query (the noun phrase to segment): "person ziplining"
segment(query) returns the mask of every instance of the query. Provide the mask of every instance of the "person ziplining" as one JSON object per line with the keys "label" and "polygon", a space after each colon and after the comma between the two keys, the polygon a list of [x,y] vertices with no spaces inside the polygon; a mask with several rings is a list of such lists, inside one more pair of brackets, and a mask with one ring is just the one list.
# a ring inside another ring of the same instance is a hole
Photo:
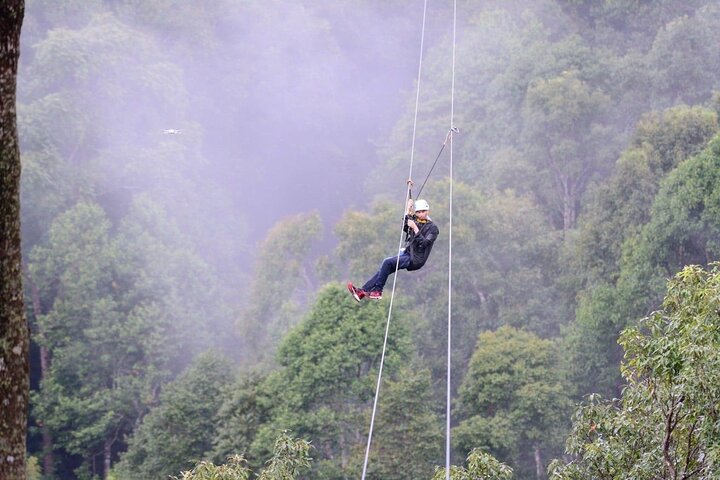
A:
{"label": "person ziplining", "polygon": [[[399,255],[385,259],[380,268],[360,290],[350,282],[347,286],[354,299],[359,302],[366,296],[372,299],[381,299],[383,289],[389,275],[395,273],[389,305],[381,356],[379,365],[362,471],[361,480],[366,480],[367,470],[386,354],[396,286],[398,269],[418,270],[427,262],[434,242],[439,234],[439,230],[429,217],[429,206],[427,201],[419,199],[412,204],[412,180],[408,180],[407,208],[398,244]],[[455,69],[457,12],[457,0],[453,0],[452,59],[452,66],[450,96],[450,127],[442,146],[430,171],[434,168],[445,146],[449,141],[449,174],[448,261],[447,372],[446,395],[445,480],[451,480],[451,390],[452,286],[453,186],[453,135],[460,132],[454,125]],[[427,7],[428,0],[424,0],[423,9],[417,84],[410,156],[409,178],[412,178],[420,94],[420,88]],[[405,234],[405,249],[401,248]],[[421,188],[416,197],[420,197]],[[429,177],[429,172],[423,186]]]}
{"label": "person ziplining", "polygon": [[[376,300],[382,299],[382,292],[389,275],[400,269],[406,269],[412,271],[422,268],[429,256],[433,244],[439,233],[438,227],[432,221],[428,215],[429,211],[429,206],[426,200],[419,199],[413,203],[411,187],[415,184],[410,178],[407,182],[409,199],[403,227],[403,231],[407,234],[405,247],[400,249],[400,255],[384,259],[379,270],[360,288],[355,287],[352,282],[347,283],[347,287],[354,299],[359,302],[366,297]],[[457,127],[451,127],[447,133],[444,141],[418,193],[420,196],[446,145],[453,135],[460,132]]]}
{"label": "person ziplining", "polygon": [[366,297],[379,301],[382,297],[383,289],[390,274],[395,273],[402,268],[412,272],[423,267],[429,257],[433,245],[439,234],[439,229],[429,216],[429,203],[421,198],[415,201],[409,199],[407,205],[407,212],[404,219],[403,231],[407,234],[405,246],[397,256],[392,256],[384,259],[378,271],[360,288],[355,287],[352,282],[347,283],[347,288],[355,300],[359,302]]}

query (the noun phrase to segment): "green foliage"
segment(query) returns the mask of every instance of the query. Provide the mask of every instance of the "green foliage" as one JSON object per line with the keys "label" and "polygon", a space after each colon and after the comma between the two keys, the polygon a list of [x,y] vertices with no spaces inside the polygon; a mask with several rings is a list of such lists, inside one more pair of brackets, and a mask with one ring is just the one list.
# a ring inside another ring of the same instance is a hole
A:
{"label": "green foliage", "polygon": [[635,238],[628,239],[623,246],[623,254],[617,288],[618,304],[626,319],[640,315],[649,308],[654,308],[661,303],[664,280],[688,264],[706,265],[720,257],[720,244],[715,240],[720,233],[717,179],[717,170],[720,163],[720,139],[716,136],[702,152],[684,161],[662,181],[651,210],[651,218]]}
{"label": "green foliage", "polygon": [[[242,374],[223,396],[223,402],[216,416],[216,430],[213,442],[212,457],[218,461],[226,458],[236,452],[248,452],[260,426],[268,421],[267,414],[258,404],[258,394],[266,377],[255,374]],[[259,466],[256,459],[245,454],[245,458],[254,466]]]}
{"label": "green foliage", "polygon": [[[309,454],[311,447],[310,442],[290,437],[288,433],[284,430],[275,441],[272,458],[267,461],[267,465],[257,477],[261,480],[294,480],[300,472],[310,466],[310,458]],[[243,456],[237,454],[229,457],[226,464],[217,466],[210,462],[205,461],[201,462],[189,471],[182,472],[181,477],[171,477],[175,480],[246,480],[250,479],[251,470],[245,466],[246,462]]]}
{"label": "green foliage", "polygon": [[[659,29],[651,50],[647,52],[656,104],[666,106],[668,102],[694,104],[700,103],[707,99],[710,92],[718,87],[716,75],[720,68],[720,61],[708,50],[709,46],[720,41],[720,7],[710,2],[690,16],[679,16],[666,24],[663,28]],[[697,62],[698,57],[706,59],[702,62]]]}
{"label": "green foliage", "polygon": [[[372,206],[371,213],[351,211],[347,212],[335,225],[334,232],[339,239],[339,244],[332,258],[339,259],[335,261],[328,260],[329,264],[340,263],[348,268],[350,275],[365,278],[369,277],[376,272],[381,261],[399,244],[405,202],[401,205],[394,205],[386,201],[379,201]],[[377,265],[367,260],[371,258],[376,259]]]}
{"label": "green foliage", "polygon": [[310,460],[309,453],[311,446],[309,442],[301,440],[296,440],[289,437],[287,433],[283,432],[276,441],[273,450],[273,456],[267,463],[267,467],[260,473],[259,480],[293,480],[300,471],[310,466]]}
{"label": "green foliage", "polygon": [[[457,298],[457,312],[483,330],[509,324],[519,328],[527,328],[547,337],[555,333],[561,318],[551,290],[557,268],[557,243],[560,239],[538,209],[529,199],[517,196],[510,192],[491,192],[486,195],[462,183],[455,182],[453,203],[464,214],[453,221],[453,271],[457,276],[452,285]],[[432,303],[443,305],[442,301],[432,296],[430,291],[435,290],[438,296],[446,296],[446,292],[442,292],[442,281],[436,274],[428,288],[421,290],[431,300],[424,302],[429,309]],[[437,204],[439,224],[446,225],[446,209],[445,195],[440,194]],[[435,263],[445,262],[446,245],[439,245]],[[477,330],[465,332],[474,343]],[[446,266],[436,266],[446,278]],[[415,284],[428,283],[428,279],[418,279]]]}
{"label": "green foliage", "polygon": [[661,182],[660,188],[652,206],[650,221],[644,226],[637,237],[625,242],[620,275],[617,285],[619,304],[627,317],[638,316],[649,307],[654,308],[661,303],[664,280],[688,264],[706,265],[720,257],[720,246],[716,240],[720,231],[717,180],[717,170],[720,160],[720,140],[716,136],[701,153],[684,161]]}
{"label": "green foliage", "polygon": [[[453,480],[477,480],[481,479],[494,480],[509,480],[513,478],[513,470],[508,466],[500,462],[490,455],[481,451],[480,449],[474,449],[468,454],[467,461],[467,467],[450,466],[450,478]],[[431,480],[443,480],[446,476],[446,470],[443,468],[438,468]]]}
{"label": "green foliage", "polygon": [[[720,67],[714,56],[704,50],[717,42],[717,7],[701,0],[677,4],[673,2],[538,2],[503,6],[476,4],[466,8],[469,25],[458,39],[457,49],[463,65],[456,87],[456,98],[462,98],[462,108],[458,108],[456,122],[465,128],[457,140],[459,178],[469,183],[532,193],[537,203],[550,214],[556,227],[572,228],[582,207],[583,194],[591,182],[602,182],[612,171],[612,163],[627,140],[629,127],[646,112],[683,103],[698,104],[710,99]],[[420,158],[432,157],[438,143],[434,136],[445,128],[447,111],[440,106],[448,102],[449,81],[445,59],[449,45],[442,42],[428,51],[428,66],[423,72],[424,96],[421,100],[418,148]],[[399,157],[410,134],[413,103],[409,102],[406,114],[397,122],[384,149],[388,162],[378,169],[371,182],[385,192],[393,188],[386,182],[401,176],[406,160]]]}
{"label": "green foliage", "polygon": [[[254,255],[256,273],[239,296],[237,271],[247,268],[235,221],[218,209],[230,196],[204,175],[224,154],[207,147],[222,136],[238,135],[239,165],[262,162],[268,156],[242,133],[272,130],[277,138],[308,138],[323,126],[321,154],[301,141],[285,175],[300,176],[308,156],[330,159],[316,173],[332,177],[349,162],[373,166],[362,149],[348,148],[336,139],[360,100],[342,102],[339,91],[316,88],[318,77],[350,78],[360,70],[372,71],[377,85],[411,64],[416,24],[408,2],[255,2],[27,0],[18,110],[23,156],[23,229],[30,291],[38,292],[29,316],[37,344],[49,352],[50,365],[33,399],[34,417],[52,433],[61,466],[83,461],[77,476],[100,474],[98,452],[113,462],[134,433],[130,457],[150,465],[150,455],[174,460],[174,473],[199,457],[217,461],[239,451],[225,471],[205,461],[196,474],[248,476],[269,453],[277,432],[289,427],[314,444],[320,457],[311,471],[318,478],[340,478],[358,470],[387,304],[355,305],[337,284],[316,293],[319,281],[369,276],[397,245],[402,201],[389,203],[383,195],[404,183],[414,95],[399,119],[388,117],[389,135],[378,140],[384,162],[371,173],[362,205],[374,205],[368,212],[346,212],[335,229],[340,244],[318,275],[311,267],[323,229],[318,212],[281,220]],[[555,447],[570,392],[618,394],[618,332],[660,302],[665,278],[688,263],[709,264],[719,255],[717,139],[702,151],[718,129],[717,113],[698,106],[708,101],[720,78],[718,6],[705,0],[639,2],[635,0],[470,1],[461,6],[455,122],[463,132],[455,138],[453,321],[453,370],[459,377],[471,366],[461,398],[460,448],[474,459],[466,469],[454,467],[453,475],[502,477],[500,466],[474,449],[479,446],[513,462],[520,476],[539,476],[529,457],[541,437],[544,456]],[[422,272],[398,274],[397,308],[378,422],[370,473],[379,478],[423,478],[437,457],[437,419],[431,410],[445,366],[447,295],[447,163],[443,160],[425,190],[442,235]],[[425,174],[447,129],[449,96],[448,38],[428,40],[418,127],[415,176]],[[162,388],[216,338],[262,370],[272,367],[275,353],[279,370],[264,377],[244,377],[207,403],[197,401],[196,384]],[[471,363],[478,332],[510,324],[509,348]],[[169,403],[186,406],[193,433],[182,432],[175,452],[166,431],[150,434],[172,410]],[[552,346],[522,332],[565,339],[564,367],[574,385],[565,384]],[[234,284],[221,285],[200,255],[222,252],[221,269]],[[203,120],[221,113],[234,121],[207,136]],[[357,38],[384,45],[380,56],[354,50]],[[239,316],[240,343],[229,333],[224,319]],[[240,192],[256,186],[257,170],[248,170],[247,184],[233,186]],[[597,402],[597,416],[624,407]],[[160,135],[168,126],[183,128],[182,136]],[[418,366],[401,370],[416,349]],[[447,18],[447,7],[436,7],[434,18]],[[292,465],[276,463],[276,468],[294,476]],[[637,429],[651,438],[658,426]],[[239,314],[236,298],[248,298]],[[241,122],[252,117],[252,131]]]}
{"label": "green foliage", "polygon": [[[433,470],[433,465],[439,464],[442,456],[443,435],[441,431],[441,420],[435,412],[432,397],[431,380],[429,370],[411,366],[398,372],[395,380],[388,380],[382,385],[377,417],[367,471],[366,478],[381,480],[406,480],[430,478]],[[358,455],[357,471],[362,471],[362,466]]]}
{"label": "green foliage", "polygon": [[606,281],[615,281],[619,272],[619,264],[623,242],[627,239],[636,236],[642,226],[650,220],[650,210],[662,179],[681,162],[701,151],[718,130],[717,113],[698,107],[679,106],[659,113],[646,114],[637,124],[631,146],[619,158],[613,175],[607,183],[595,189],[588,203],[587,213],[583,216],[581,222],[579,250],[576,256],[587,282]]}
{"label": "green foliage", "polygon": [[[485,187],[501,187],[489,181],[488,171],[511,168],[516,165],[495,165],[497,153],[514,149],[523,152],[525,164],[533,165],[530,169],[520,169],[509,187],[519,191],[530,187],[539,194],[555,187],[552,178],[539,176],[534,165],[537,159],[525,151],[533,145],[524,139],[529,135],[523,130],[533,128],[534,123],[521,121],[528,92],[536,83],[571,72],[578,72],[578,79],[596,85],[604,83],[609,72],[602,54],[591,49],[583,39],[573,34],[576,30],[554,0],[504,6],[473,3],[464,15],[469,21],[457,43],[458,58],[462,58],[462,69],[458,73],[455,96],[462,101],[462,108],[457,108],[455,120],[463,134],[456,138],[457,157],[455,165],[458,179]],[[450,80],[446,54],[452,46],[447,42],[441,42],[429,49],[424,64],[416,150],[419,160],[416,167],[422,176],[428,169],[447,129]],[[407,160],[403,153],[411,135],[414,102],[408,101],[406,112],[396,124],[383,148],[383,156],[389,160],[371,176],[372,191],[393,192],[397,187],[387,183],[393,179],[403,178]],[[445,174],[447,167],[444,161],[435,172],[439,177]],[[607,148],[592,153],[605,157]],[[601,118],[597,113],[586,118]],[[549,211],[553,205],[543,204]],[[574,136],[571,129],[566,136]]]}
{"label": "green foliage", "polygon": [[717,113],[709,109],[698,106],[692,107],[681,105],[659,112],[652,112],[643,116],[638,123],[633,137],[632,144],[635,149],[644,150],[648,154],[647,163],[652,172],[659,178],[676,167],[684,160],[702,151],[708,142],[718,131],[718,120]]}
{"label": "green foliage", "polygon": [[680,4],[671,0],[662,0],[650,2],[639,2],[635,0],[560,0],[560,4],[566,12],[570,14],[584,36],[594,43],[603,45],[621,53],[631,49],[636,49],[640,51],[647,51],[651,46],[658,30],[663,28],[668,22],[678,17],[691,14],[700,7],[706,4],[706,0],[688,0]]}
{"label": "green foliage", "polygon": [[249,480],[251,471],[245,465],[245,459],[240,455],[234,455],[227,458],[227,464],[216,465],[208,461],[203,461],[198,464],[191,470],[182,472],[180,477],[171,477],[175,480]]}
{"label": "green foliage", "polygon": [[[331,284],[320,291],[316,302],[300,324],[287,335],[280,346],[277,357],[280,369],[270,374],[258,395],[257,401],[260,411],[267,411],[270,420],[259,428],[250,452],[254,458],[268,457],[275,434],[284,429],[291,429],[299,437],[312,441],[319,458],[330,462],[318,462],[313,468],[313,476],[321,477],[328,470],[346,471],[351,464],[351,456],[356,453],[367,428],[367,413],[373,396],[387,316],[386,306],[379,302],[358,305],[352,300],[343,286]],[[409,354],[407,332],[402,315],[395,314],[389,335],[384,371],[386,376],[392,376]]]}
{"label": "green foliage", "polygon": [[720,230],[720,191],[717,186],[718,178],[717,170],[720,165],[720,137],[715,137],[705,151],[681,164],[662,184],[652,209],[652,220],[644,229],[642,243],[639,247],[646,250],[645,258],[653,265],[663,267],[668,274],[686,264],[706,264],[720,255],[720,245],[716,239]]}
{"label": "green foliage", "polygon": [[[22,65],[19,101],[19,129],[21,133],[24,169],[23,186],[25,245],[28,250],[41,240],[53,218],[79,201],[94,201],[101,204],[115,222],[136,194],[146,194],[168,210],[184,233],[206,231],[216,218],[218,206],[227,201],[222,193],[205,185],[208,162],[200,155],[201,135],[199,126],[188,116],[190,99],[183,70],[169,50],[163,49],[157,36],[130,26],[110,11],[118,5],[104,5],[100,2],[62,2],[63,6],[46,6],[39,0],[28,6],[31,18],[54,17],[67,10],[71,27],[48,24],[40,39],[28,44],[31,61]],[[241,221],[226,216],[219,227],[212,228],[216,235],[194,235],[193,240],[206,257],[220,245],[232,256],[244,246],[234,233],[230,244],[228,237]],[[183,135],[162,135],[167,126],[182,127]],[[224,269],[236,274],[225,262]]]}
{"label": "green foliage", "polygon": [[[23,168],[21,200],[23,204],[24,234],[24,244],[29,247],[38,243],[48,226],[59,213],[73,205],[80,198],[86,198],[92,191],[92,175],[88,168],[79,168],[73,161],[75,152],[84,137],[86,117],[80,106],[74,104],[70,96],[54,92],[28,105],[18,105],[18,128],[22,136],[23,153],[22,157]],[[65,126],[62,135],[53,134],[54,127],[62,118]]]}
{"label": "green foliage", "polygon": [[618,304],[622,302],[615,288],[607,284],[595,285],[591,291],[580,295],[575,321],[565,329],[563,340],[566,352],[562,364],[576,390],[574,395],[582,395],[588,392],[599,392],[609,395],[614,394],[618,384],[619,370],[618,366],[623,354],[616,342],[619,333],[627,324],[625,310]]}
{"label": "green foliage", "polygon": [[529,475],[535,471],[544,471],[543,452],[546,458],[558,452],[565,429],[563,419],[570,410],[570,401],[566,386],[557,369],[559,362],[557,348],[552,341],[539,339],[534,335],[505,326],[495,331],[481,334],[467,374],[459,390],[459,400],[456,414],[460,421],[454,432],[455,441],[462,452],[466,453],[477,447],[492,453],[502,460],[510,462],[521,475]]}
{"label": "green foliage", "polygon": [[564,231],[575,227],[580,206],[580,199],[591,179],[599,174],[605,176],[610,169],[613,151],[611,130],[608,125],[607,112],[611,106],[610,98],[605,92],[593,87],[577,71],[567,71],[556,77],[538,80],[528,87],[523,115],[528,143],[526,149],[539,175],[548,177],[548,182],[555,186],[551,190],[547,187],[540,192],[542,204],[547,207],[554,206],[553,218],[560,219],[556,222]]}
{"label": "green foliage", "polygon": [[250,292],[251,299],[239,321],[240,334],[245,340],[244,356],[253,363],[270,362],[281,338],[294,323],[304,305],[314,294],[313,285],[308,268],[307,254],[322,234],[322,225],[320,215],[316,212],[309,214],[301,214],[286,218],[277,223],[267,235],[261,247]]}
{"label": "green foliage", "polygon": [[28,277],[37,290],[37,311],[33,311],[38,330],[36,341],[51,352],[51,361],[42,381],[42,388],[33,398],[35,418],[51,430],[59,450],[82,456],[88,469],[99,451],[109,456],[123,446],[123,436],[130,432],[147,407],[156,401],[159,387],[190,361],[191,356],[208,345],[207,327],[213,326],[217,313],[212,294],[214,279],[207,266],[192,254],[173,225],[155,204],[139,199],[120,227],[113,231],[104,211],[96,204],[80,204],[57,218],[51,227],[48,241],[31,251]]}
{"label": "green foliage", "polygon": [[[543,336],[551,336],[559,333],[559,326],[569,315],[555,288],[559,270],[557,245],[561,238],[530,199],[507,192],[494,191],[488,194],[457,180],[454,184],[454,207],[463,214],[454,217],[453,234],[453,306],[454,326],[453,349],[453,370],[462,376],[473,353],[478,332],[506,324],[528,329]],[[396,297],[413,315],[412,329],[414,342],[420,355],[427,361],[436,380],[444,376],[445,366],[447,329],[445,323],[437,320],[447,316],[447,280],[448,236],[447,199],[449,186],[446,179],[440,179],[427,187],[432,219],[439,225],[440,235],[433,248],[432,256],[421,271],[408,273],[401,270],[398,279]],[[365,279],[377,269],[381,260],[390,254],[397,243],[401,224],[395,221],[400,215],[392,215],[392,205],[379,202],[372,215],[351,211],[336,225],[336,233],[340,239],[335,258],[349,261],[351,277]]]}
{"label": "green foliage", "polygon": [[718,315],[720,284],[720,271],[714,263],[708,271],[694,265],[686,267],[669,282],[662,309],[645,318],[637,325],[624,330],[619,341],[625,351],[622,373],[627,384],[620,399],[608,402],[593,396],[575,413],[572,432],[567,442],[567,450],[575,459],[569,463],[556,461],[551,468],[551,479],[614,478],[717,478],[717,465],[720,448],[718,444],[720,419],[716,401],[720,396],[720,354]]}
{"label": "green foliage", "polygon": [[26,480],[42,480],[42,472],[37,457],[33,456],[28,456],[26,462],[25,466],[26,470]]}
{"label": "green foliage", "polygon": [[123,478],[130,479],[163,478],[188,466],[195,459],[204,457],[211,450],[215,434],[215,420],[232,377],[230,366],[227,361],[212,354],[206,354],[198,357],[186,372],[165,387],[160,396],[159,403],[144,417],[142,422],[135,430],[121,461],[116,468],[116,473]]}
{"label": "green foliage", "polygon": [[[581,223],[574,264],[585,290],[580,293],[576,322],[568,331],[568,368],[581,393],[593,391],[609,395],[615,395],[619,373],[617,366],[622,355],[616,344],[617,336],[630,319],[640,315],[651,305],[658,305],[664,275],[670,275],[689,261],[707,263],[707,259],[695,257],[669,261],[659,258],[647,258],[651,247],[657,256],[663,257],[679,247],[656,244],[665,234],[673,235],[665,225],[653,226],[672,217],[677,230],[684,232],[702,231],[707,234],[706,225],[691,226],[682,214],[657,202],[677,204],[679,197],[675,191],[662,193],[670,187],[660,185],[681,177],[680,172],[687,171],[688,165],[700,161],[687,159],[703,150],[718,128],[717,115],[711,110],[681,106],[661,112],[646,115],[638,124],[631,147],[623,153],[609,182],[596,189]],[[694,175],[702,176],[713,169],[706,165]],[[660,273],[655,268],[661,265],[665,268]],[[687,253],[693,249],[684,246]]]}
{"label": "green foliage", "polygon": [[[41,345],[53,349],[53,367],[43,380],[43,390],[34,396],[34,416],[53,431],[57,442],[69,452],[89,457],[93,451],[101,451],[104,443],[128,428],[128,419],[136,418],[138,414],[125,395],[140,387],[133,372],[140,359],[129,340],[135,334],[133,321],[123,326],[118,322],[119,308],[113,295],[112,252],[109,236],[110,225],[101,209],[95,205],[81,204],[56,220],[51,229],[48,245],[36,248],[31,255],[30,274],[41,293],[41,300],[49,311],[37,317],[40,332],[36,339]],[[111,336],[102,335],[107,330]]]}
{"label": "green foliage", "polygon": [[[484,194],[461,183],[455,182],[453,205],[463,214],[454,218],[453,233],[453,369],[462,379],[476,346],[478,332],[506,325],[526,329],[544,337],[554,336],[567,317],[562,298],[557,296],[556,282],[559,277],[558,245],[561,240],[560,234],[550,225],[540,209],[527,198],[517,196],[510,192],[491,192]],[[447,333],[445,322],[436,320],[447,316],[447,243],[438,241],[437,251],[433,250],[434,268],[411,278],[412,291],[421,298],[415,304],[420,312],[416,323],[419,351],[428,355],[438,377],[443,375]],[[446,224],[446,195],[439,193],[437,222],[442,226]]]}
{"label": "green foliage", "polygon": [[[480,331],[506,325],[527,329],[543,336],[554,336],[566,315],[554,289],[558,271],[557,247],[560,237],[536,206],[527,198],[519,197],[510,192],[482,192],[455,181],[453,205],[462,215],[453,217],[453,370],[462,378],[475,348],[477,335]],[[433,256],[423,270],[403,281],[408,287],[406,295],[413,297],[414,308],[417,312],[414,324],[418,351],[428,359],[436,379],[442,377],[445,367],[447,328],[445,322],[438,320],[447,317],[447,223],[446,182],[440,182],[434,186],[437,199],[432,215],[440,227],[441,236],[433,250]]]}

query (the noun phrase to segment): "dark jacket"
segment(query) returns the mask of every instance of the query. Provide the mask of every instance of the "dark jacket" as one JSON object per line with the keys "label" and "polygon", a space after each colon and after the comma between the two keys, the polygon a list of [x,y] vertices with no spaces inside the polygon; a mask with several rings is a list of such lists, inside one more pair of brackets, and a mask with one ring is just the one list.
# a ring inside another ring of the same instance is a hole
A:
{"label": "dark jacket", "polygon": [[[408,235],[406,243],[406,252],[409,253],[411,261],[410,266],[406,269],[409,271],[418,270],[424,265],[428,258],[432,249],[433,244],[439,233],[438,227],[428,218],[427,223],[419,223],[415,217],[406,216],[404,230]],[[416,235],[414,230],[409,228],[407,224],[408,219],[415,220],[419,230]]]}

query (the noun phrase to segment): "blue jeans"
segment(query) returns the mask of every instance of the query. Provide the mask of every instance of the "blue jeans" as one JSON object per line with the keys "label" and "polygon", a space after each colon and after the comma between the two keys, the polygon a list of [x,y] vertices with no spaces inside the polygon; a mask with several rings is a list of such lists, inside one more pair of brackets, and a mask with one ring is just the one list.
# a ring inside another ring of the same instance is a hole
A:
{"label": "blue jeans", "polygon": [[379,270],[366,282],[362,288],[365,291],[382,291],[389,275],[396,271],[396,264],[399,269],[407,269],[410,265],[411,262],[409,253],[404,252],[399,255],[399,263],[398,260],[398,256],[389,257],[384,260]]}

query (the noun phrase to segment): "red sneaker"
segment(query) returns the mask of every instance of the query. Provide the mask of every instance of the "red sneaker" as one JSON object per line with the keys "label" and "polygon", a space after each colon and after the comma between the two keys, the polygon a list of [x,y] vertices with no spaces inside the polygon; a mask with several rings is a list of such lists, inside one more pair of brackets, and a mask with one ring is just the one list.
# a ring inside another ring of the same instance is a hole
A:
{"label": "red sneaker", "polygon": [[368,295],[369,298],[375,300],[381,300],[382,298],[382,291],[370,291]]}
{"label": "red sneaker", "polygon": [[355,288],[351,282],[347,283],[347,287],[349,291],[353,297],[357,302],[361,302],[359,301],[366,296],[366,293],[361,289]]}

